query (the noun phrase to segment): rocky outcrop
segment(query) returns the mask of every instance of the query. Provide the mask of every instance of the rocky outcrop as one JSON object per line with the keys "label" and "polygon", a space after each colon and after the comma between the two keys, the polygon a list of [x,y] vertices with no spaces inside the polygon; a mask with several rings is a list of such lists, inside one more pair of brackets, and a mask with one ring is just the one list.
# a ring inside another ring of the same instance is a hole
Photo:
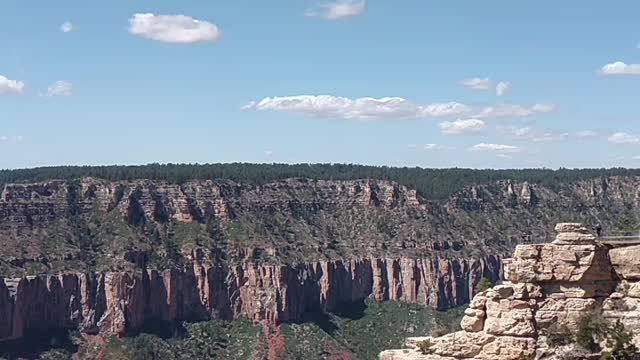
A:
{"label": "rocky outcrop", "polygon": [[189,270],[146,271],[134,273],[114,272],[94,274],[72,273],[55,276],[39,276],[16,279],[0,279],[0,340],[17,339],[39,330],[81,328],[84,332],[121,335],[139,330],[148,322],[190,320],[214,318],[233,319],[241,316],[254,320],[273,324],[305,320],[313,312],[334,310],[345,303],[350,303],[370,297],[377,301],[402,301],[444,308],[460,305],[468,301],[477,282],[484,276],[496,279],[500,276],[500,259],[492,256],[481,259],[450,260],[439,258],[409,259],[365,259],[346,261],[329,261],[296,265],[259,265],[252,263],[229,267],[198,261],[201,255],[193,254],[196,260]]}
{"label": "rocky outcrop", "polygon": [[[389,350],[380,354],[380,360],[427,359],[481,359],[504,360],[540,359],[559,359],[563,354],[548,345],[547,336],[559,330],[568,334],[577,330],[580,318],[586,314],[598,312],[608,319],[621,321],[630,329],[640,330],[640,301],[638,289],[640,277],[640,247],[636,246],[610,250],[599,242],[584,225],[571,223],[556,225],[558,235],[552,243],[537,245],[517,245],[512,259],[505,259],[505,283],[475,295],[461,323],[462,331],[439,337],[412,338],[407,341],[408,348],[403,350]],[[426,354],[416,348],[419,341],[425,341],[429,345]]]}

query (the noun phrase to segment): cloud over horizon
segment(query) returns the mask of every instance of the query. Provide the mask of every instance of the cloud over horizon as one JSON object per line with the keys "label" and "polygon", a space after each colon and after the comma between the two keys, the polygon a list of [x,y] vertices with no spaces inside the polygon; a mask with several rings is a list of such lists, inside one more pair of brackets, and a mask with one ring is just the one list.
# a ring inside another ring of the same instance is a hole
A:
{"label": "cloud over horizon", "polygon": [[640,64],[627,64],[623,62],[618,61],[613,63],[607,64],[601,68],[601,73],[604,75],[640,75]]}
{"label": "cloud over horizon", "polygon": [[488,90],[493,86],[493,82],[488,78],[469,78],[471,79],[466,79],[459,82],[462,86],[466,87],[473,90]]}
{"label": "cloud over horizon", "polygon": [[496,86],[496,95],[499,97],[503,96],[507,94],[511,91],[512,87],[510,82],[500,81]]}
{"label": "cloud over horizon", "polygon": [[46,92],[40,95],[43,97],[49,98],[59,96],[67,97],[73,95],[73,85],[67,81],[61,80],[55,82],[48,87]]}
{"label": "cloud over horizon", "polygon": [[366,97],[353,99],[329,95],[300,95],[298,96],[268,97],[256,102],[250,102],[241,109],[247,110],[251,109],[263,111],[265,110],[304,114],[310,116],[324,118],[340,118],[348,120],[370,120],[408,118],[439,117],[457,115],[470,112],[471,108],[466,105],[457,102],[437,103],[422,105],[416,105],[401,97],[388,97],[378,98]]}
{"label": "cloud over horizon", "polygon": [[68,33],[74,31],[75,29],[74,25],[71,22],[67,21],[60,26],[60,30],[65,33]]}
{"label": "cloud over horizon", "polygon": [[608,137],[608,141],[613,143],[620,144],[639,144],[640,142],[640,136],[634,134],[630,134],[625,132],[617,132]]}
{"label": "cloud over horizon", "polygon": [[466,119],[462,120],[460,119],[455,121],[446,121],[439,124],[439,128],[440,128],[443,134],[454,135],[478,133],[482,131],[486,128],[486,124],[484,121],[477,119]]}
{"label": "cloud over horizon", "polygon": [[514,104],[497,104],[499,105],[488,106],[482,109],[480,113],[474,116],[477,118],[488,118],[511,117],[525,117],[537,114],[542,114],[551,112],[555,110],[555,106],[550,104],[535,104],[532,106],[526,106]]}
{"label": "cloud over horizon", "polygon": [[202,42],[213,42],[218,41],[221,37],[221,32],[215,24],[205,21],[195,19],[189,16],[181,15],[157,15],[152,13],[138,14],[133,15],[129,20],[129,33],[152,40],[168,43],[183,44],[188,44]]}
{"label": "cloud over horizon", "polygon": [[487,152],[510,153],[519,152],[520,148],[516,146],[500,144],[488,143],[479,143],[469,148],[470,151]]}
{"label": "cloud over horizon", "polygon": [[5,144],[10,145],[19,143],[23,141],[25,137],[21,136],[6,136],[2,135],[4,136],[0,136],[0,144]]}
{"label": "cloud over horizon", "polygon": [[0,95],[5,94],[22,94],[25,86],[24,82],[21,81],[8,79],[7,77],[0,75]]}
{"label": "cloud over horizon", "polygon": [[305,15],[311,17],[319,17],[328,20],[337,20],[357,16],[363,14],[366,10],[366,0],[337,0],[330,2],[318,3],[313,7],[306,10]]}

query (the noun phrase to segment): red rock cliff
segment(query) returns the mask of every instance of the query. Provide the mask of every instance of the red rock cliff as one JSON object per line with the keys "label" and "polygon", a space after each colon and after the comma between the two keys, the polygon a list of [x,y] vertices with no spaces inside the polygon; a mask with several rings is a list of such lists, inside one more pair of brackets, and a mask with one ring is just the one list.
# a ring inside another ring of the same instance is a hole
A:
{"label": "red rock cliff", "polygon": [[256,321],[265,321],[272,324],[302,320],[311,312],[322,310],[334,310],[343,303],[361,300],[370,296],[377,301],[402,301],[444,308],[464,304],[471,298],[473,288],[482,276],[498,278],[501,267],[499,258],[493,256],[480,259],[381,259],[383,258],[309,263],[295,266],[246,264],[229,268],[195,262],[192,268],[184,271],[172,270],[161,272],[151,270],[137,273],[113,272],[95,274],[71,273],[55,276],[47,275],[17,279],[0,279],[0,340],[18,339],[34,331],[48,329],[80,328],[87,332],[121,335],[139,329],[149,320],[171,321],[216,318],[232,319],[243,316]]}

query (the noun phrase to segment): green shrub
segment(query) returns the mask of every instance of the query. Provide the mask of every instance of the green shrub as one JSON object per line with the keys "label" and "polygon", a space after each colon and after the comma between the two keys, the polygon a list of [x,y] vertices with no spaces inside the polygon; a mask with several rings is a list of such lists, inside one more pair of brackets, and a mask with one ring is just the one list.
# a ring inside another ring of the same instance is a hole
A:
{"label": "green shrub", "polygon": [[70,360],[73,358],[72,357],[71,353],[65,350],[59,349],[53,349],[41,354],[39,358],[39,360]]}
{"label": "green shrub", "polygon": [[617,320],[615,324],[611,326],[607,334],[607,346],[610,350],[613,359],[631,359],[635,353],[636,354],[638,350],[631,340],[633,340],[633,336],[632,332],[627,330],[620,320]]}
{"label": "green shrub", "polygon": [[578,323],[578,330],[575,339],[577,344],[584,349],[594,353],[600,351],[600,347],[599,343],[604,340],[609,328],[607,321],[603,318],[601,314],[594,312],[585,314],[581,317]]}
{"label": "green shrub", "polygon": [[476,291],[477,293],[490,289],[494,286],[494,283],[489,279],[485,277],[483,277],[477,285],[476,287]]}

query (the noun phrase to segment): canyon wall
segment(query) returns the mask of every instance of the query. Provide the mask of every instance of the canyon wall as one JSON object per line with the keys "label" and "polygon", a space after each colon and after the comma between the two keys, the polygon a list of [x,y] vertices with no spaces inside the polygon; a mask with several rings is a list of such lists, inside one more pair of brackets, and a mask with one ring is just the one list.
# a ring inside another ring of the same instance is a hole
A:
{"label": "canyon wall", "polygon": [[442,309],[467,303],[473,295],[473,289],[483,275],[497,281],[501,271],[501,258],[521,242],[546,240],[553,230],[549,224],[569,218],[616,230],[621,219],[633,221],[640,202],[640,179],[636,177],[611,177],[558,185],[553,189],[534,184],[505,181],[470,186],[449,198],[436,201],[420,197],[414,190],[390,181],[363,180],[343,181],[289,179],[260,185],[226,181],[188,181],[181,184],[147,180],[109,181],[92,178],[24,184],[6,184],[0,199],[0,339],[18,339],[38,330],[80,328],[85,331],[119,335],[137,331],[152,322],[215,318],[232,319],[240,317],[271,323],[303,321],[312,312],[339,310],[341,304],[370,297],[377,301],[392,300],[423,304]]}
{"label": "canyon wall", "polygon": [[159,321],[202,320],[212,318],[234,319],[242,317],[271,324],[302,321],[315,312],[336,310],[340,305],[370,298],[376,301],[399,301],[422,304],[439,308],[457,306],[468,302],[475,286],[483,276],[498,279],[501,266],[499,257],[489,256],[482,259],[450,259],[436,258],[414,259],[368,259],[309,263],[297,266],[285,265],[260,265],[249,263],[231,267],[204,265],[196,261],[189,271],[169,270],[163,271],[149,270],[141,272],[70,273],[54,276],[50,275],[32,276],[15,279],[0,279],[0,340],[18,339],[39,330],[79,328],[86,332],[120,336],[142,329],[146,324]]}

